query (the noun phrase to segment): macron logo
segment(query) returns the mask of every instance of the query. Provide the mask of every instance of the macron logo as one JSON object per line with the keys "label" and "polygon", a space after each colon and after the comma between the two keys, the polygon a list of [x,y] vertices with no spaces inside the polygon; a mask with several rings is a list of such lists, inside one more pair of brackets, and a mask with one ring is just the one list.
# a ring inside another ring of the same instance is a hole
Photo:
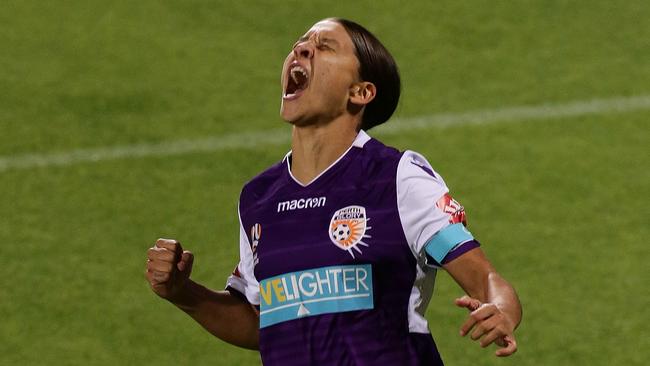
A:
{"label": "macron logo", "polygon": [[279,212],[290,211],[299,209],[314,208],[323,207],[326,201],[326,197],[315,197],[311,198],[302,198],[300,199],[281,202],[278,203],[277,210],[278,214]]}

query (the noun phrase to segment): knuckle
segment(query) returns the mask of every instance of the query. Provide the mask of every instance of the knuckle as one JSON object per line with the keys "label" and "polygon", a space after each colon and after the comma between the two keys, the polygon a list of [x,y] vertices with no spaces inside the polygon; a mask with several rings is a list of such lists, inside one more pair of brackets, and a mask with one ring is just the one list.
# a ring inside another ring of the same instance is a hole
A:
{"label": "knuckle", "polygon": [[172,261],[174,258],[174,253],[168,250],[166,250],[162,253],[161,254],[161,259],[168,261]]}
{"label": "knuckle", "polygon": [[156,244],[159,245],[169,245],[176,244],[177,242],[177,241],[173,239],[160,238],[156,240]]}
{"label": "knuckle", "polygon": [[164,262],[157,262],[151,267],[157,272],[168,272],[166,268],[167,267]]}
{"label": "knuckle", "polygon": [[168,263],[159,261],[151,261],[147,263],[147,268],[155,272],[169,272],[168,267]]}
{"label": "knuckle", "polygon": [[159,282],[164,282],[168,280],[169,278],[169,273],[157,271],[154,271],[153,274],[153,279],[154,279]]}

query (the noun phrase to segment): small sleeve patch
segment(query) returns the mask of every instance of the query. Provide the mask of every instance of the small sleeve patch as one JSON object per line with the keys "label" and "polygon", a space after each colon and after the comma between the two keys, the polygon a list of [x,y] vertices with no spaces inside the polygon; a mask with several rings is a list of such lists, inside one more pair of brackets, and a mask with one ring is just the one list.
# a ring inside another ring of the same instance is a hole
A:
{"label": "small sleeve patch", "polygon": [[438,200],[436,204],[438,208],[450,216],[449,222],[452,224],[461,223],[465,226],[467,226],[467,222],[464,207],[457,201],[448,193],[446,193]]}
{"label": "small sleeve patch", "polygon": [[444,228],[436,233],[425,245],[425,252],[439,263],[441,263],[447,254],[460,244],[474,239],[472,235],[465,227],[462,223],[455,223]]}

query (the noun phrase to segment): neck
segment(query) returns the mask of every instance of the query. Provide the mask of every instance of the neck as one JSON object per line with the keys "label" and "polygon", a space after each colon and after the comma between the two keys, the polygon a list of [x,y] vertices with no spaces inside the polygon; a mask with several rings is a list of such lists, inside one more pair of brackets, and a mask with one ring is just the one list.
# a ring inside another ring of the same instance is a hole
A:
{"label": "neck", "polygon": [[352,144],[357,135],[356,123],[347,119],[341,118],[332,121],[324,125],[298,126],[294,125],[292,133],[292,152],[291,171],[294,178],[304,185],[309,183],[326,169],[342,155]]}

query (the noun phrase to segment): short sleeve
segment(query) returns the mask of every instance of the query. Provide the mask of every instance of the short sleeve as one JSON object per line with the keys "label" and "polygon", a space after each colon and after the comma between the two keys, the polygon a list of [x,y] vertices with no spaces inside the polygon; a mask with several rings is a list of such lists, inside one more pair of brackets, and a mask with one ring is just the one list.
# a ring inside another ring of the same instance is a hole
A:
{"label": "short sleeve", "polygon": [[240,216],[239,222],[240,224],[240,261],[232,273],[228,278],[226,288],[237,291],[238,292],[245,297],[248,302],[253,305],[259,305],[259,284],[254,275],[254,265],[255,257],[253,252],[254,248],[250,243],[242,224]]}
{"label": "short sleeve", "polygon": [[473,237],[465,227],[465,216],[463,207],[449,195],[449,190],[441,176],[436,172],[422,155],[411,151],[405,151],[398,165],[397,178],[397,198],[399,214],[401,219],[404,233],[410,247],[416,258],[426,255],[436,261],[430,264],[439,265],[448,261],[451,257],[455,258],[461,253],[457,250],[466,243],[477,243],[466,246],[463,251],[478,244]]}

